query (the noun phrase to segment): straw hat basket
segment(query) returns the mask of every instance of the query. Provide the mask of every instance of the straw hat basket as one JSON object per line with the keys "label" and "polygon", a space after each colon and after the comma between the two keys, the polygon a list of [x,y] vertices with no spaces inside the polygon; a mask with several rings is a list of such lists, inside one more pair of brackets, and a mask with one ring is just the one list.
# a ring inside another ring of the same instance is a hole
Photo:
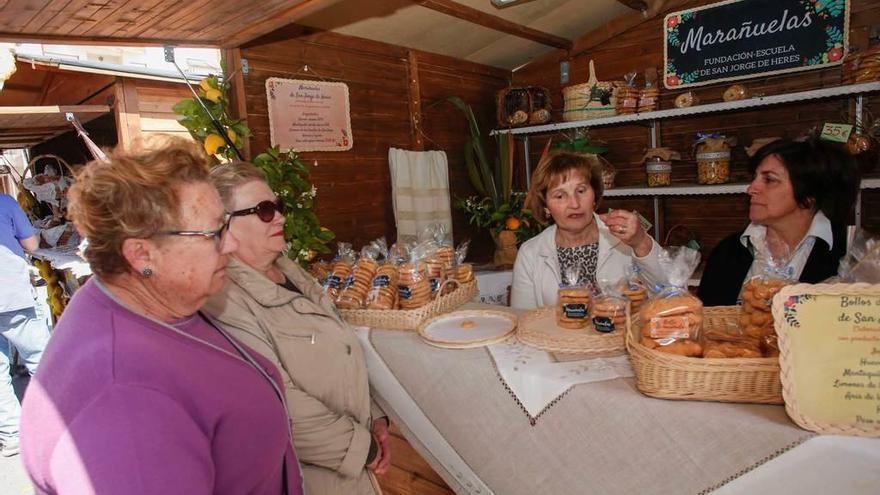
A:
{"label": "straw hat basket", "polygon": [[[636,377],[636,387],[645,395],[667,399],[776,404],[783,404],[782,389],[780,378],[780,367],[778,358],[699,358],[687,357],[656,351],[641,344],[638,338],[641,326],[636,314],[632,318],[633,325],[626,336],[626,345]],[[738,326],[738,318],[741,310],[739,306],[704,307],[704,330],[714,328],[726,328],[731,325]]]}
{"label": "straw hat basket", "polygon": [[590,75],[587,83],[570,86],[563,88],[564,103],[563,120],[568,121],[584,120],[601,117],[612,116],[616,114],[616,104],[614,96],[614,88],[612,82],[599,82],[596,76],[594,62],[590,59],[589,66]]}
{"label": "straw hat basket", "polygon": [[[477,284],[476,279],[466,283],[458,285],[456,289],[444,295],[439,295],[427,304],[418,308],[409,310],[394,309],[390,310],[372,310],[368,309],[340,310],[342,317],[349,323],[353,325],[361,325],[384,329],[411,330],[416,330],[422,322],[433,316],[450,312],[459,306],[473,299],[477,292]],[[443,294],[446,284],[459,284],[454,280],[447,280],[437,293]]]}

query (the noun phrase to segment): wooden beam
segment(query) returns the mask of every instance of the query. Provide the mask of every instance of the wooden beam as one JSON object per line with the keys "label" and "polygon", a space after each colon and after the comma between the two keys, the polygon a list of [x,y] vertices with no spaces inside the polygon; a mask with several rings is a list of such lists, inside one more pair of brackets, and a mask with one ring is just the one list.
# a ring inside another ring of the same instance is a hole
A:
{"label": "wooden beam", "polygon": [[62,114],[66,112],[83,113],[96,113],[101,114],[110,112],[110,108],[105,105],[71,105],[63,106],[22,106],[6,107],[0,106],[0,115],[47,114]]}
{"label": "wooden beam", "polygon": [[[246,102],[246,97],[244,75],[241,68],[241,50],[238,48],[226,49],[221,52],[225,65],[227,73],[224,77],[227,77],[231,85],[229,97],[230,101],[229,109],[232,117],[242,121],[246,126],[248,116]],[[244,158],[250,160],[252,157],[250,146],[250,138],[246,139],[242,139],[242,149],[240,150]]]}
{"label": "wooden beam", "polygon": [[647,10],[648,8],[647,2],[644,0],[616,0],[625,6],[637,11],[641,12]]}
{"label": "wooden beam", "polygon": [[216,48],[221,45],[219,40],[187,40],[133,37],[91,36],[59,35],[32,33],[4,32],[0,31],[0,42],[18,43],[29,42],[48,44],[117,46],[167,46]]}
{"label": "wooden beam", "polygon": [[570,40],[521,25],[450,0],[410,0],[424,7],[491,29],[560,49],[569,51],[573,45]]}
{"label": "wooden beam", "polygon": [[517,70],[520,70],[529,65],[534,65],[567,59],[571,59],[631,29],[660,15],[691,2],[691,0],[646,0],[648,4],[648,9],[644,11],[627,13],[611,20],[602,26],[591,31],[574,40],[572,48],[566,53],[560,50],[549,53],[532,61]]}
{"label": "wooden beam", "polygon": [[125,78],[118,78],[116,85],[116,94],[115,117],[117,128],[118,143],[123,149],[130,150],[133,143],[140,136],[141,132],[140,117],[138,105],[137,89],[131,82]]}
{"label": "wooden beam", "polygon": [[424,151],[424,146],[422,123],[420,85],[418,66],[418,56],[413,50],[408,51],[407,64],[408,100],[411,128],[411,145],[414,151]]}
{"label": "wooden beam", "polygon": [[341,0],[301,0],[297,4],[282,10],[266,14],[263,20],[251,24],[221,41],[221,46],[225,48],[236,48],[305,17],[326,8]]}

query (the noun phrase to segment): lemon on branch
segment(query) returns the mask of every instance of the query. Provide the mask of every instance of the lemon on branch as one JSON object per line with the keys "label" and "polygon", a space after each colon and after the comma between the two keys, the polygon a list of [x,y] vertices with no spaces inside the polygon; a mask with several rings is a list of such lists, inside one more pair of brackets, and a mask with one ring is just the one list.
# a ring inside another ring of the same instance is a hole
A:
{"label": "lemon on branch", "polygon": [[219,149],[226,144],[222,136],[211,133],[213,134],[208,134],[204,142],[204,149],[209,155],[213,155],[217,153]]}
{"label": "lemon on branch", "polygon": [[215,103],[219,102],[222,95],[221,91],[216,89],[212,88],[205,91],[205,97],[209,100]]}
{"label": "lemon on branch", "polygon": [[200,81],[199,86],[203,91],[207,92],[212,89],[214,89],[210,83],[210,77],[206,77]]}

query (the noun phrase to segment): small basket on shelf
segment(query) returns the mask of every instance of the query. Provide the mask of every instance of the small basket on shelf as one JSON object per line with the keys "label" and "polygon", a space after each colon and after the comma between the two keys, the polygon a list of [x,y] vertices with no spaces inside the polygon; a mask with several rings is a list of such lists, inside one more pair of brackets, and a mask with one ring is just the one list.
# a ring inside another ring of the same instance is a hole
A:
{"label": "small basket on shelf", "polygon": [[593,60],[589,61],[590,77],[587,83],[570,86],[563,88],[564,103],[563,121],[575,121],[616,115],[616,100],[614,96],[614,85],[610,82],[599,82],[596,76]]}
{"label": "small basket on shelf", "polygon": [[545,88],[536,86],[527,87],[508,87],[496,93],[496,117],[499,126],[508,127],[527,125],[535,125],[547,123],[551,120],[552,103],[549,91]]}

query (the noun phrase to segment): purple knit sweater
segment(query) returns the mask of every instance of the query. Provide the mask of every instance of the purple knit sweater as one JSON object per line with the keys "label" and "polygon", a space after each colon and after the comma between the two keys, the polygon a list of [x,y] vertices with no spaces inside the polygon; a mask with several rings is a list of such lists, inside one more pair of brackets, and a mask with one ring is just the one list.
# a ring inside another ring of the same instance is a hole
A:
{"label": "purple knit sweater", "polygon": [[[302,479],[296,455],[288,441],[287,416],[270,383],[252,366],[228,354],[178,334],[121,306],[107,295],[93,280],[78,291],[58,324],[24,400],[22,419],[22,457],[38,494],[282,494],[283,467],[285,461],[290,495],[302,494]],[[235,354],[231,345],[200,316],[175,324],[181,330]],[[280,386],[281,380],[276,367],[253,351],[252,355]]]}

